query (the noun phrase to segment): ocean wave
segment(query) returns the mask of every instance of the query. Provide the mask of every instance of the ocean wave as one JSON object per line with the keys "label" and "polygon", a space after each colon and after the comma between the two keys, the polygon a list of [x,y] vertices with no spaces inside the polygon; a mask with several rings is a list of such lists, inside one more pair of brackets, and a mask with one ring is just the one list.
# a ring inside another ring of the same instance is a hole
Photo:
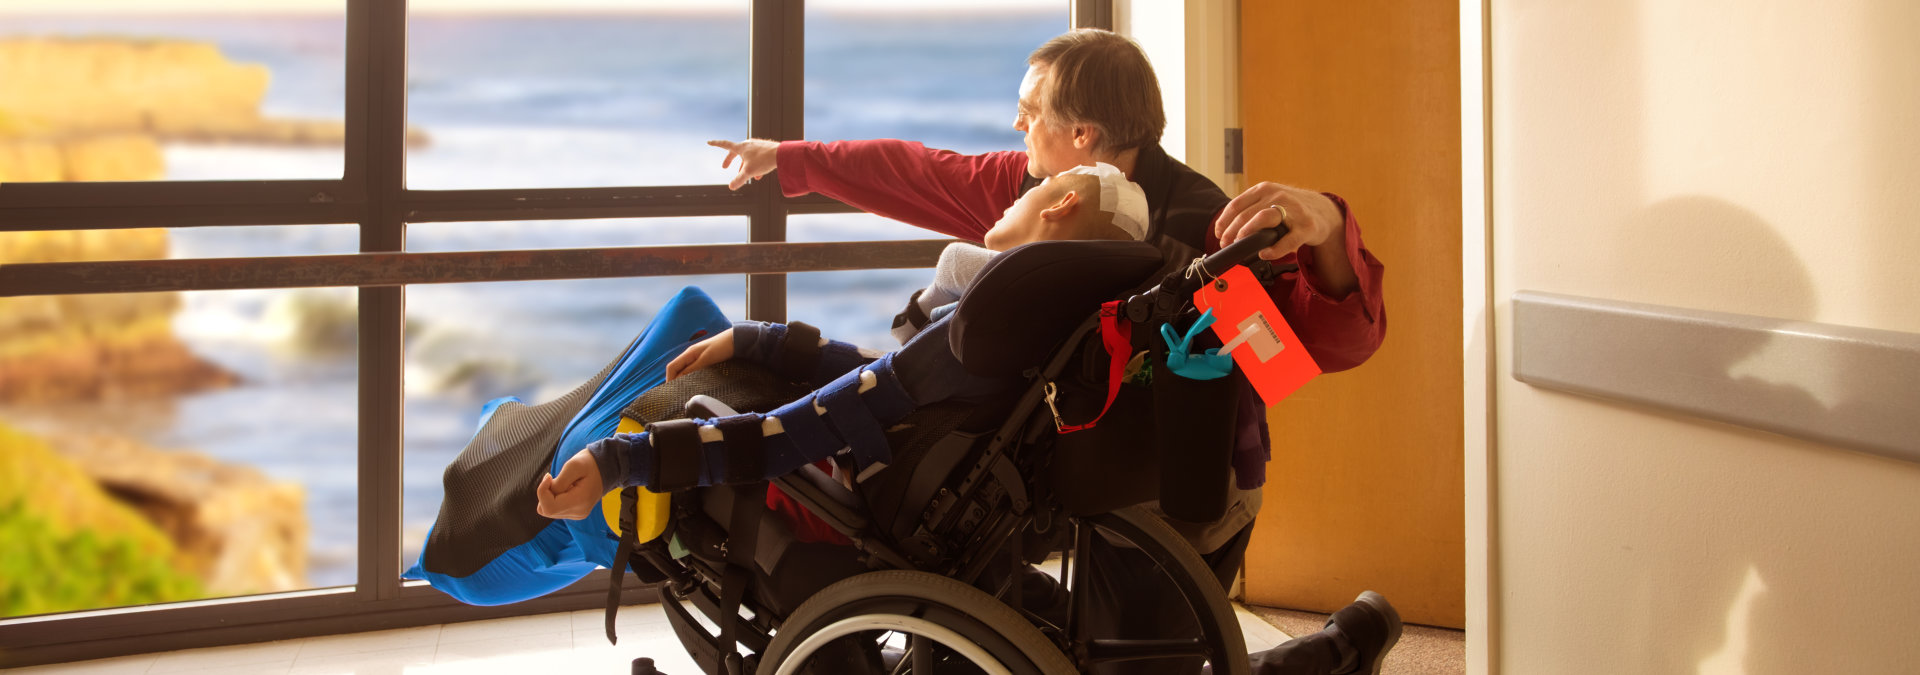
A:
{"label": "ocean wave", "polygon": [[460,326],[430,324],[409,340],[406,348],[405,391],[409,396],[436,396],[467,400],[484,400],[506,395],[532,396],[547,386],[551,378],[526,359],[488,339],[485,334]]}
{"label": "ocean wave", "polygon": [[358,323],[357,296],[353,289],[328,289],[198,292],[188,294],[183,311],[175,318],[174,329],[181,337],[201,342],[243,342],[266,346],[281,354],[297,356],[348,353],[356,348]]}

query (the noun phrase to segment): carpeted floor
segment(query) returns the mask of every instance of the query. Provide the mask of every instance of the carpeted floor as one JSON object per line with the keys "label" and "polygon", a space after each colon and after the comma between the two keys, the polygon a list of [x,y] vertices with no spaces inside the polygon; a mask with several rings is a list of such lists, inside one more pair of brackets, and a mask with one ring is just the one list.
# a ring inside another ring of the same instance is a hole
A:
{"label": "carpeted floor", "polygon": [[[1451,675],[1466,673],[1464,633],[1458,630],[1412,625],[1406,625],[1400,640],[1388,654],[1383,673],[1390,675]],[[1327,619],[1327,615],[1248,605],[1246,609],[1290,635],[1298,636],[1319,631]]]}

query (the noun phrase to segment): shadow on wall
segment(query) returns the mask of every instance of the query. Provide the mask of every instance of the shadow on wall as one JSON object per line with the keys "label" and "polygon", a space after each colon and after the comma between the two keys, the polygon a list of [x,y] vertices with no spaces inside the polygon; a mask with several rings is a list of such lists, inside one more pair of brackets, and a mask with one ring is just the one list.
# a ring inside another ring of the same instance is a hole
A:
{"label": "shadow on wall", "polygon": [[[1658,574],[1629,575],[1637,588],[1621,590],[1632,637],[1653,649],[1637,657],[1623,654],[1620,665],[1637,662],[1658,672],[1808,673],[1846,671],[1849,659],[1864,660],[1852,669],[1885,668],[1889,639],[1903,629],[1892,625],[1854,625],[1858,618],[1834,614],[1835,598],[1875,597],[1874,584],[1905,578],[1914,564],[1913,547],[1899,538],[1874,537],[1862,531],[1901,531],[1900,521],[1920,522],[1913,514],[1877,514],[1878,495],[1895,494],[1920,471],[1920,465],[1806,443],[1802,451],[1770,453],[1745,466],[1720,460],[1635,463],[1619,479],[1628,494],[1654,495],[1690,506],[1692,513],[1661,513],[1658,504],[1620,505],[1656,535],[1638,540],[1657,549],[1628,554]],[[1638,243],[1639,271],[1662,283],[1637,299],[1659,304],[1778,318],[1782,328],[1813,317],[1819,306],[1808,269],[1771,226],[1746,208],[1711,197],[1685,196],[1662,201],[1627,218],[1620,240]],[[1702,391],[1730,392],[1775,416],[1851,421],[1898,413],[1887,402],[1868,400],[1859,393],[1895,382],[1920,383],[1920,364],[1812,363],[1763,334],[1699,361],[1691,350],[1653,351],[1647,365],[1682,378],[1700,377]],[[1718,425],[1683,413],[1655,412],[1627,403],[1607,404],[1692,425]],[[1838,486],[1828,475],[1858,476],[1863,462],[1878,470],[1866,473],[1885,484]],[[1757,446],[1781,446],[1779,436],[1741,427]],[[1660,636],[1687,637],[1691,647],[1659,647]],[[1821,514],[1854,514],[1857,520],[1830,523],[1819,520]],[[1920,608],[1909,610],[1905,627],[1920,622]]]}

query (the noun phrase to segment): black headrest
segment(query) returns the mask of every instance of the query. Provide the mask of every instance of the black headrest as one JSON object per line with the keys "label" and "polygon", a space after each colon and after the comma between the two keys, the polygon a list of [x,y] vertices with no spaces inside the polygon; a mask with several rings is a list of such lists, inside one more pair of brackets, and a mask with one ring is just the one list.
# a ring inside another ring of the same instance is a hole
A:
{"label": "black headrest", "polygon": [[953,353],[971,374],[989,377],[1008,376],[1040,364],[1074,329],[1105,302],[1144,285],[1162,266],[1163,255],[1157,247],[1143,241],[1043,241],[1017,247],[989,261],[963,296],[952,320],[950,339]]}

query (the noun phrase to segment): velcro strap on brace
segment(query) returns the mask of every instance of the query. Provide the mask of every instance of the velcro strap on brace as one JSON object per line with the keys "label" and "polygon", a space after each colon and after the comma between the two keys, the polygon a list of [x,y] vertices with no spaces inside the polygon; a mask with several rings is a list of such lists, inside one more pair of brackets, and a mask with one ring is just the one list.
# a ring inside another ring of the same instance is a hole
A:
{"label": "velcro strap on brace", "polygon": [[791,446],[801,455],[799,463],[810,463],[833,455],[845,445],[844,441],[829,428],[826,421],[814,411],[815,397],[808,397],[783,406],[772,414],[779,419],[783,428],[783,433],[791,442]]}
{"label": "velcro strap on brace", "polygon": [[701,463],[701,444],[698,422],[689,418],[652,423],[647,428],[655,463],[650,489],[656,492],[670,492],[698,486]]}
{"label": "velcro strap on brace", "polygon": [[920,306],[920,298],[926,289],[922,288],[913,292],[905,309],[894,317],[892,324],[892,329],[909,328],[912,333],[917,333],[925,328],[931,321],[930,317]]}
{"label": "velcro strap on brace", "polygon": [[890,461],[890,451],[882,426],[859,392],[861,370],[853,370],[820,390],[818,401],[827,411],[828,420],[852,450],[859,468],[863,470],[870,465]]}
{"label": "velcro strap on brace", "polygon": [[761,415],[748,414],[723,418],[714,421],[713,425],[721,432],[725,449],[725,457],[723,483],[746,483],[766,480],[766,454]]}
{"label": "velcro strap on brace", "polygon": [[865,371],[872,373],[876,379],[875,387],[860,395],[882,426],[892,426],[917,409],[917,405],[908,393],[894,372],[894,360],[898,352],[889,352],[881,358],[863,367]]}
{"label": "velcro strap on brace", "polygon": [[813,374],[820,355],[820,331],[811,325],[798,321],[786,324],[786,333],[781,343],[778,357],[774,360],[778,365],[779,374],[790,381],[806,383]]}

